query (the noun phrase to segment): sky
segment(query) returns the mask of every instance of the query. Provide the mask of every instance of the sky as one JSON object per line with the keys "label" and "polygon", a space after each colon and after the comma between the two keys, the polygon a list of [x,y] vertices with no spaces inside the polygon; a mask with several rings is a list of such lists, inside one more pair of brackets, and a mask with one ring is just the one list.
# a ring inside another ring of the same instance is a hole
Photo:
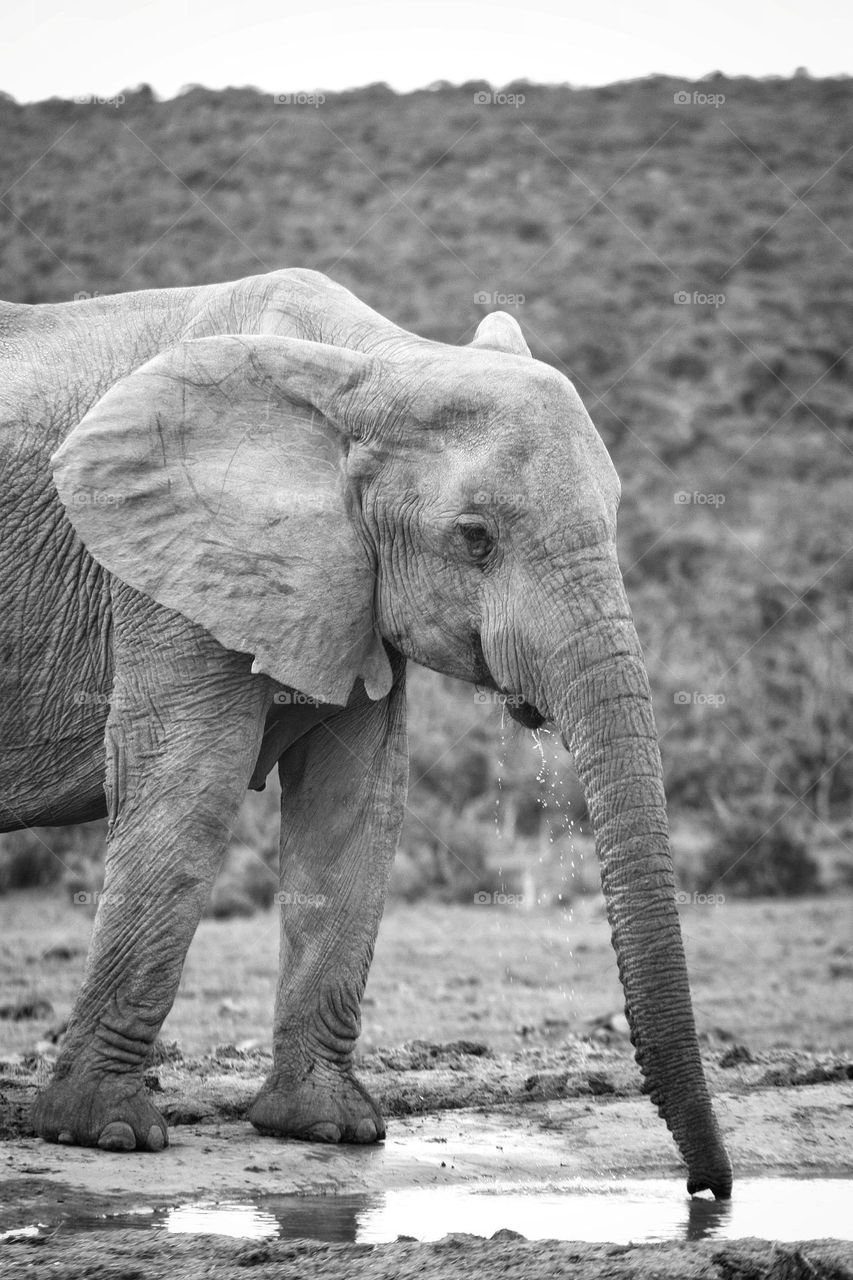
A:
{"label": "sky", "polygon": [[660,72],[692,80],[716,70],[735,75],[789,75],[800,66],[818,76],[853,72],[853,9],[835,0],[605,0],[321,0],[248,0],[207,0],[204,5],[185,0],[19,0],[5,8],[0,43],[0,88],[22,102],[53,96],[108,95],[148,82],[161,97],[173,97],[184,85],[198,83],[211,88],[252,85],[271,93],[336,90],[384,80],[397,90],[411,90],[441,79],[456,83],[482,78],[499,87],[516,78],[591,86]]}

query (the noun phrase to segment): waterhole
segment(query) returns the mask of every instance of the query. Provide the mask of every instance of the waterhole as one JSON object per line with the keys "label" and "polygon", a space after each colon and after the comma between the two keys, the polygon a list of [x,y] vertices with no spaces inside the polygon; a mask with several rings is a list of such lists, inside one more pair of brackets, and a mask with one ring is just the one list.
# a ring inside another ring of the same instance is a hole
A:
{"label": "waterhole", "polygon": [[52,1203],[46,1186],[36,1219],[12,1225],[4,1213],[0,1239],[67,1232],[137,1228],[161,1232],[222,1235],[250,1240],[310,1238],[328,1242],[388,1242],[402,1236],[428,1242],[457,1231],[487,1237],[506,1229],[528,1238],[621,1243],[692,1241],[749,1237],[786,1241],[826,1238],[853,1239],[853,1180],[845,1178],[777,1178],[741,1178],[729,1203],[686,1195],[682,1181],[649,1179],[585,1180],[547,1186],[528,1186],[408,1188],[375,1193],[320,1196],[260,1196],[251,1201],[187,1199],[177,1203],[123,1201],[94,1213],[72,1195]]}

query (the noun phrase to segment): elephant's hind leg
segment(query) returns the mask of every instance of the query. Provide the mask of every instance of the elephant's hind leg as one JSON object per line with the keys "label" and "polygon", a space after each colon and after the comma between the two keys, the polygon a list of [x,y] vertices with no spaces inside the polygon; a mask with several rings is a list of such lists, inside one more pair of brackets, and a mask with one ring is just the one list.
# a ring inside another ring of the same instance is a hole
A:
{"label": "elephant's hind leg", "polygon": [[111,821],[104,888],[100,898],[84,981],[52,1081],[36,1101],[34,1117],[37,1130],[45,1139],[116,1150],[158,1150],[167,1144],[167,1126],[146,1095],[142,1076],[154,1041],[177,993],[183,963],[257,756],[269,694],[269,682],[250,675],[250,658],[227,652],[192,624],[121,589],[115,607],[116,684],[107,729],[107,788]]}
{"label": "elephant's hind leg", "polygon": [[394,686],[386,699],[371,704],[366,697],[310,732],[282,757],[281,966],[275,1016],[273,1068],[250,1112],[250,1120],[261,1132],[314,1141],[368,1143],[384,1138],[385,1126],[376,1104],[355,1077],[351,1060],[360,1030],[360,1008],[402,820],[407,786],[404,662],[399,659]]}

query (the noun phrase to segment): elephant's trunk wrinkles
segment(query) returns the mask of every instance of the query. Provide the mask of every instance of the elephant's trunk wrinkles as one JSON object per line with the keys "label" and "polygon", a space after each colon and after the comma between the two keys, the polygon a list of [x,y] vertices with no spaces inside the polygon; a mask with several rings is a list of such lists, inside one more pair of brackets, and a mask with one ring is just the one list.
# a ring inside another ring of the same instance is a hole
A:
{"label": "elephant's trunk wrinkles", "polygon": [[710,1189],[718,1199],[731,1194],[732,1170],[712,1108],[700,1060],[675,897],[660,756],[644,662],[616,568],[609,570],[605,593],[609,615],[573,619],[569,641],[561,646],[545,680],[549,709],[573,755],[594,826],[604,891],[635,1053],[645,1080],[644,1088],[671,1131],[688,1167],[688,1190]]}

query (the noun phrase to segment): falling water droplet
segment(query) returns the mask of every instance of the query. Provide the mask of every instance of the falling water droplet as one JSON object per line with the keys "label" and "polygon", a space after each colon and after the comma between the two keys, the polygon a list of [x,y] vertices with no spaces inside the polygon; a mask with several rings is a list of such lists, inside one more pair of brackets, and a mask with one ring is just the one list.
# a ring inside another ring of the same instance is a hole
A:
{"label": "falling water droplet", "polygon": [[500,804],[503,785],[503,774],[506,766],[507,746],[507,740],[504,722],[504,707],[502,707],[501,732],[501,744],[497,763],[496,778],[497,790],[496,788],[494,816],[496,835],[498,839],[502,838],[500,818]]}

